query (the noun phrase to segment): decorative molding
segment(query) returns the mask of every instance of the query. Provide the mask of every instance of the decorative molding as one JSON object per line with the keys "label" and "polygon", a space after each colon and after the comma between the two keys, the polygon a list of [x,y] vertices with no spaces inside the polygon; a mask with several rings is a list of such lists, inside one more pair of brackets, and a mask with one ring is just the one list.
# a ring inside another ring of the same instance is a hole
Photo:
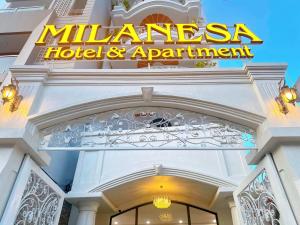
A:
{"label": "decorative molding", "polygon": [[65,107],[65,108],[30,116],[29,119],[32,129],[35,127],[39,129],[43,129],[65,121],[99,113],[119,109],[126,108],[147,106],[164,107],[182,109],[198,113],[201,113],[221,118],[253,128],[257,128],[266,119],[263,116],[227,106],[200,100],[180,97],[163,95],[154,95],[151,104],[145,104],[145,103],[140,95],[135,95],[133,96],[129,96],[85,102],[81,104]]}
{"label": "decorative molding", "polygon": [[[171,176],[180,177],[193,180],[204,183],[219,187],[235,187],[238,185],[233,182],[232,181],[221,178],[215,177],[208,175],[190,171],[178,169],[163,167],[160,172],[159,176]],[[98,186],[90,190],[90,192],[103,192],[110,189],[121,185],[130,182],[144,178],[148,177],[157,176],[155,167],[150,169],[142,170],[113,180],[109,181]]]}
{"label": "decorative molding", "polygon": [[142,87],[141,89],[143,98],[145,102],[151,102],[152,100],[153,93],[154,89],[153,87]]}
{"label": "decorative molding", "polygon": [[287,67],[287,64],[281,63],[272,63],[265,64],[257,63],[248,63],[244,68],[245,71],[249,77],[251,81],[258,80],[278,80],[284,79]]}
{"label": "decorative molding", "polygon": [[243,69],[225,69],[205,68],[201,69],[195,68],[178,68],[176,69],[100,69],[92,69],[88,70],[84,69],[53,69],[49,74],[49,78],[46,84],[49,85],[59,86],[74,85],[99,85],[103,86],[107,85],[111,86],[130,85],[140,85],[144,86],[147,85],[188,85],[227,84],[251,84],[251,82]]}
{"label": "decorative molding", "polygon": [[57,86],[61,85],[65,86],[70,85],[99,85],[103,86],[108,85],[112,86],[129,85],[175,85],[197,85],[220,84],[250,84],[255,80],[279,80],[285,77],[286,64],[247,64],[243,69],[223,68],[204,68],[200,69],[196,68],[157,69],[55,69],[45,65],[22,65],[14,66],[9,70],[16,75],[20,74],[17,78],[26,81],[34,80],[38,81],[42,80],[47,85],[52,85]]}
{"label": "decorative molding", "polygon": [[28,65],[24,66],[14,66],[9,69],[15,78],[22,83],[25,82],[45,82],[47,79],[50,71],[49,67],[45,66],[40,66],[42,65],[37,66],[32,65]]}

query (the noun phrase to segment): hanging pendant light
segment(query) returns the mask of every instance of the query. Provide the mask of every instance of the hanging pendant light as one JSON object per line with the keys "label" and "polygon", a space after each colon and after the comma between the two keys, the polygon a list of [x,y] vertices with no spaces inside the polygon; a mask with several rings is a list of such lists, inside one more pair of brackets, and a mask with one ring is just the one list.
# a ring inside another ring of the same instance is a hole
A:
{"label": "hanging pendant light", "polygon": [[[166,195],[165,194],[163,195],[159,195],[155,197],[154,196],[153,203],[153,204],[156,208],[161,209],[165,209],[170,207],[171,206],[171,202],[170,198]],[[160,187],[161,191],[163,189],[163,185],[161,185]]]}
{"label": "hanging pendant light", "polygon": [[171,205],[171,201],[169,197],[167,196],[158,196],[154,198],[153,203],[154,206],[159,209],[165,209],[170,207]]}

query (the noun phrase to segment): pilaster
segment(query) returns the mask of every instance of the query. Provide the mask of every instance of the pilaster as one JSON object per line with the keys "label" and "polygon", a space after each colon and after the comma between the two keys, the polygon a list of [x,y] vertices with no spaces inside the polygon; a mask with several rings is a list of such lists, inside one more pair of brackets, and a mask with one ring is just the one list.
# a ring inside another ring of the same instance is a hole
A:
{"label": "pilaster", "polygon": [[298,223],[300,222],[300,214],[296,212],[300,212],[300,167],[299,163],[300,155],[300,146],[292,145],[281,145],[272,153],[275,165],[285,190]]}
{"label": "pilaster", "polygon": [[233,221],[233,225],[240,225],[240,222],[238,213],[236,205],[233,199],[229,199],[228,201],[228,205],[231,211],[232,221]]}
{"label": "pilaster", "polygon": [[85,200],[85,201],[80,202],[78,206],[79,210],[79,213],[76,225],[95,225],[97,210],[98,212],[99,203],[96,201],[89,201]]}
{"label": "pilaster", "polygon": [[12,112],[9,111],[9,104],[0,105],[0,145],[8,145],[17,146],[25,153],[29,153],[36,161],[42,165],[49,163],[49,158],[47,153],[40,153],[36,151],[37,142],[38,140],[37,136],[37,132],[27,125],[29,115],[36,110],[40,98],[43,90],[43,84],[46,79],[48,75],[48,68],[43,66],[24,66],[18,67],[11,68],[10,73],[7,77],[3,85],[7,85],[9,83],[12,76],[16,78],[19,82],[19,94],[23,96],[23,98],[19,107],[16,111]]}
{"label": "pilaster", "polygon": [[76,225],[95,225],[96,217],[97,212],[100,205],[101,193],[87,193],[83,194],[78,194],[72,195],[74,194],[68,194],[65,199],[73,205],[77,207],[78,211],[78,215]]}
{"label": "pilaster", "polygon": [[296,107],[291,104],[288,104],[289,114],[284,114],[280,111],[275,99],[279,94],[279,87],[278,83],[283,79],[285,79],[285,75],[287,67],[287,64],[248,64],[245,68],[246,73],[253,85],[253,89],[262,108],[267,119],[257,128],[257,143],[258,151],[254,151],[247,155],[247,162],[253,164],[257,164],[265,155],[274,151],[280,143],[287,142],[300,144],[300,130],[299,128],[300,124],[299,120],[300,112],[300,108]]}
{"label": "pilaster", "polygon": [[25,154],[19,149],[15,146],[4,146],[0,145],[0,199],[0,217],[1,219],[3,213],[10,194],[16,178],[22,163]]}

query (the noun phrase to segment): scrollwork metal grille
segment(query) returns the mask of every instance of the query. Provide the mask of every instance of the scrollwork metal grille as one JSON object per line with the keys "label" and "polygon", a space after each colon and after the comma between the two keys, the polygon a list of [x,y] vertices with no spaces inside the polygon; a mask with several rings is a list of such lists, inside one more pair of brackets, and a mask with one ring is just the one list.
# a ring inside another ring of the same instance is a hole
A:
{"label": "scrollwork metal grille", "polygon": [[179,149],[211,149],[249,149],[249,146],[255,146],[255,134],[253,130],[244,126],[237,124],[218,118],[198,113],[188,111],[169,108],[155,107],[143,107],[134,109],[130,108],[107,112],[69,121],[65,123],[42,130],[42,137],[40,150],[44,150],[77,149],[81,150],[92,149]]}
{"label": "scrollwork metal grille", "polygon": [[280,225],[280,214],[276,204],[275,199],[268,176],[266,171],[264,168],[257,176],[238,196],[239,203],[241,208],[242,218],[245,225]]}
{"label": "scrollwork metal grille", "polygon": [[59,203],[61,196],[56,193],[46,182],[35,173],[32,170],[28,179],[25,190],[22,197],[21,204],[19,208],[17,216],[14,225],[53,225],[57,215],[58,215],[58,209]]}

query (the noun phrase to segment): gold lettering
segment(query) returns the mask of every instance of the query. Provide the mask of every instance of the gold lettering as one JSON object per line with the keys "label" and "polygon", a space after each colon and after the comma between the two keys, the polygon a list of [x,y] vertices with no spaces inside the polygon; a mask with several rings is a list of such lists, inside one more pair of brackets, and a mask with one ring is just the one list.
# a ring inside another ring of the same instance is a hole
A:
{"label": "gold lettering", "polygon": [[56,28],[55,25],[45,25],[42,33],[38,40],[35,44],[39,46],[47,45],[46,44],[46,39],[48,34],[50,33],[52,37],[55,37],[60,36],[60,38],[58,42],[58,44],[70,44],[71,41],[69,39],[72,31],[75,26],[76,25],[66,25],[63,27],[59,29]]}
{"label": "gold lettering", "polygon": [[241,36],[246,37],[250,39],[251,39],[251,43],[262,43],[264,42],[251,31],[250,30],[245,24],[235,24],[235,30],[233,40],[232,38],[231,43],[241,43],[240,35]]}
{"label": "gold lettering", "polygon": [[[227,26],[224,24],[215,23],[211,23],[206,26],[205,39],[208,41],[206,42],[218,43],[216,44],[222,43],[226,43],[230,41],[231,37],[231,35],[229,31],[228,30]],[[215,38],[209,35],[207,32],[209,32],[213,34],[219,35],[223,37],[222,39]]]}
{"label": "gold lettering", "polygon": [[186,39],[186,35],[190,36],[190,37],[195,34],[195,31],[198,31],[198,27],[197,24],[178,24],[174,25],[177,27],[178,40],[177,43],[182,44],[191,44],[196,43],[200,44],[202,40],[202,36],[201,34],[198,38],[192,39]]}
{"label": "gold lettering", "polygon": [[144,59],[148,58],[147,57],[147,56],[142,46],[138,46],[140,47],[137,47],[133,54],[131,55],[131,59],[135,60],[137,57],[138,56],[139,56]]}
{"label": "gold lettering", "polygon": [[121,44],[121,40],[120,42],[121,37],[128,37],[132,39],[131,43],[134,44],[141,44],[142,42],[139,37],[135,29],[133,24],[124,24],[122,28],[114,38],[111,42],[113,44]]}
{"label": "gold lettering", "polygon": [[171,24],[164,24],[164,28],[156,24],[146,24],[147,30],[147,40],[144,42],[147,44],[153,44],[154,42],[152,36],[152,30],[156,31],[161,34],[162,34],[167,37],[166,38],[165,43],[168,44],[172,44],[175,42],[172,40],[171,31]]}
{"label": "gold lettering", "polygon": [[112,36],[112,34],[105,38],[101,40],[97,40],[98,31],[101,27],[101,25],[99,24],[93,24],[91,25],[91,29],[90,33],[89,38],[86,42],[86,44],[99,45],[104,44],[108,44],[108,43],[110,40]]}

